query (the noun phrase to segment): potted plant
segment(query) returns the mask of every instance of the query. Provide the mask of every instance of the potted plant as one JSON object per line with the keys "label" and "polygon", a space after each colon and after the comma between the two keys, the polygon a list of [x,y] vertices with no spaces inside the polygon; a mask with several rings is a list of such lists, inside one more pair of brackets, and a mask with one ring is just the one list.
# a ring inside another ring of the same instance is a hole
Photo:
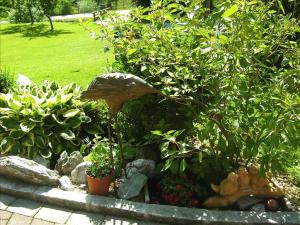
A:
{"label": "potted plant", "polygon": [[87,156],[87,160],[91,162],[90,166],[87,167],[86,173],[89,193],[93,194],[102,195],[106,195],[108,194],[110,185],[113,179],[113,172],[112,167],[110,163],[109,149],[105,142],[99,142],[93,149],[89,155]]}

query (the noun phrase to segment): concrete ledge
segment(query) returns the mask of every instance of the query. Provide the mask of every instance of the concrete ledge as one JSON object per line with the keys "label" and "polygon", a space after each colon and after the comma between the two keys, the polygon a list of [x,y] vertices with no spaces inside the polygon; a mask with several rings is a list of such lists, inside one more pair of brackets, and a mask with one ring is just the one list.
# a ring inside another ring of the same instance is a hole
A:
{"label": "concrete ledge", "polygon": [[254,225],[275,224],[300,225],[300,212],[278,212],[274,213],[270,212],[258,213],[254,212],[234,211],[222,211],[199,209],[161,205],[157,205],[140,203],[124,200],[92,195],[75,192],[65,191],[55,188],[48,187],[29,184],[0,176],[0,193],[3,193],[24,198],[26,198],[45,203],[81,210],[131,218],[171,224],[207,224],[222,225],[241,224]]}

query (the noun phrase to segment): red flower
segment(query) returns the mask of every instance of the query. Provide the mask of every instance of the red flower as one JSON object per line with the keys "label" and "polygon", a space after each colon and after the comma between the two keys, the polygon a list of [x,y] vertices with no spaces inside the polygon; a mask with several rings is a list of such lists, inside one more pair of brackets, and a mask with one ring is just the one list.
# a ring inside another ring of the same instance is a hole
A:
{"label": "red flower", "polygon": [[181,190],[182,188],[183,187],[179,184],[176,184],[176,188],[177,190]]}

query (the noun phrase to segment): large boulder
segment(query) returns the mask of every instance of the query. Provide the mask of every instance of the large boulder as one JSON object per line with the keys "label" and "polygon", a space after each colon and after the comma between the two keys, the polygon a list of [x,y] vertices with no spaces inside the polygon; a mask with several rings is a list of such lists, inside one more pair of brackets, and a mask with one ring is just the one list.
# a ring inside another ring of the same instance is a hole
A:
{"label": "large boulder", "polygon": [[39,164],[32,160],[30,160],[16,156],[8,156],[6,157],[0,157],[0,174],[4,176],[21,180],[30,183],[39,184],[43,185],[56,186],[58,185],[59,175],[56,171],[50,170],[48,169],[44,166]]}
{"label": "large boulder", "polygon": [[130,179],[126,179],[123,183],[121,183],[117,191],[118,197],[122,199],[130,199],[139,195],[142,189],[146,183],[148,178],[144,174],[136,173]]}
{"label": "large boulder", "polygon": [[82,155],[81,157],[81,153],[79,151],[75,151],[70,154],[70,157],[65,150],[62,154],[61,152],[60,158],[59,158],[55,167],[56,170],[62,175],[70,175],[72,171],[73,170],[77,167],[76,166],[84,161]]}

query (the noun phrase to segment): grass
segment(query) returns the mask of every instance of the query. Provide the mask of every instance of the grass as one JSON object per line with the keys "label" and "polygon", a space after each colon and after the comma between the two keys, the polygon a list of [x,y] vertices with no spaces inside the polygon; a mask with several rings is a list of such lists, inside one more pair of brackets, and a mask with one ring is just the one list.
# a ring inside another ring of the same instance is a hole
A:
{"label": "grass", "polygon": [[[93,80],[95,76],[105,72],[105,68],[113,61],[113,52],[103,53],[103,47],[107,44],[98,40],[91,39],[89,35],[89,31],[85,30],[79,23],[66,23],[58,22],[54,23],[54,32],[49,31],[49,25],[45,22],[32,25],[28,24],[5,24],[0,26],[0,42],[1,50],[0,58],[1,66],[7,68],[15,74],[23,74],[27,76],[36,83],[40,83],[44,80],[56,81],[60,84],[66,84],[73,82],[85,87]],[[86,26],[96,31],[97,25],[90,23]]]}

